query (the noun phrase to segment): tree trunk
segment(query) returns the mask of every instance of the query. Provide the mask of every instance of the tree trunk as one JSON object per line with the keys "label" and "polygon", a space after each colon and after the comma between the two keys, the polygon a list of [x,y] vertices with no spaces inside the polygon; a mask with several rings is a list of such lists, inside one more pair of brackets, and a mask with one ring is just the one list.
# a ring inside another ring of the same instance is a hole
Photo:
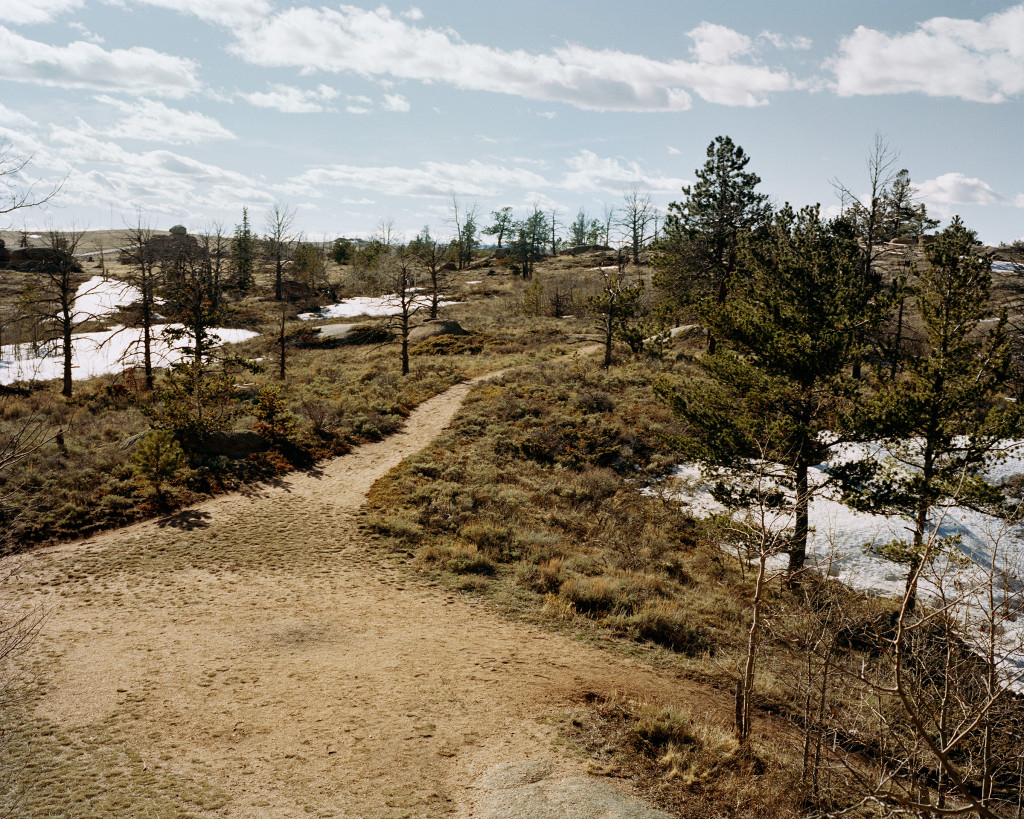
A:
{"label": "tree trunk", "polygon": [[63,376],[62,395],[69,399],[72,395],[72,356],[73,352],[72,329],[72,319],[68,310],[64,310],[63,333]]}
{"label": "tree trunk", "polygon": [[738,700],[736,705],[737,723],[736,728],[737,738],[742,744],[747,741],[750,731],[750,696],[752,692],[755,667],[756,652],[760,636],[763,590],[766,574],[767,552],[763,543],[758,558],[758,570],[752,603],[752,620],[748,635],[746,659],[740,685],[737,689]]}
{"label": "tree trunk", "polygon": [[282,307],[279,341],[280,349],[279,374],[280,380],[284,381],[286,377],[286,351],[285,328],[285,309]]}
{"label": "tree trunk", "polygon": [[612,304],[609,304],[605,324],[605,352],[603,364],[603,368],[609,368],[612,364],[612,348],[614,324],[614,308]]}
{"label": "tree trunk", "polygon": [[804,568],[809,527],[809,508],[810,498],[808,477],[809,465],[806,449],[806,445],[802,445],[798,456],[795,473],[795,522],[793,546],[789,554],[789,572],[792,579]]}

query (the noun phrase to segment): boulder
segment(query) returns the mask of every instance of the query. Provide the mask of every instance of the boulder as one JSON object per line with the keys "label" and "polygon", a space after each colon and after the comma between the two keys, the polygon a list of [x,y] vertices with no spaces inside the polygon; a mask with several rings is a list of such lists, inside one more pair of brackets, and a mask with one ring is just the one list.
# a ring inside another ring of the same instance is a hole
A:
{"label": "boulder", "polygon": [[320,338],[325,339],[343,339],[351,335],[354,330],[361,325],[355,324],[334,324],[330,325],[323,325],[312,328],[319,333]]}
{"label": "boulder", "polygon": [[430,320],[419,326],[412,329],[409,334],[409,341],[415,343],[430,338],[442,335],[468,335],[467,331],[456,321],[448,320]]}

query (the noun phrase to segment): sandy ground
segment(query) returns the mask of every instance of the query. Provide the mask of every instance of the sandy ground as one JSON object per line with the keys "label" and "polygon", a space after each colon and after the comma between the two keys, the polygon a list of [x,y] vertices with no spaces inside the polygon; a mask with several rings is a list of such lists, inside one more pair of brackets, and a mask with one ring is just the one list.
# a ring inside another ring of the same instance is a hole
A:
{"label": "sandy ground", "polygon": [[705,698],[708,708],[720,708],[723,702],[672,675],[542,630],[502,618],[485,607],[368,560],[355,515],[373,481],[434,438],[450,420],[471,386],[465,383],[421,405],[400,433],[325,464],[319,473],[290,475],[277,486],[216,498],[167,520],[148,522],[22,557],[15,592],[21,601],[47,607],[50,615],[27,657],[42,674],[42,693],[34,714],[66,732],[112,725],[143,762],[202,782],[224,795],[224,804],[197,810],[200,815],[243,817],[328,816],[473,816],[482,794],[476,783],[494,765],[526,759],[550,759],[560,775],[585,774],[584,761],[558,750],[552,720],[591,695],[622,695],[666,702]]}

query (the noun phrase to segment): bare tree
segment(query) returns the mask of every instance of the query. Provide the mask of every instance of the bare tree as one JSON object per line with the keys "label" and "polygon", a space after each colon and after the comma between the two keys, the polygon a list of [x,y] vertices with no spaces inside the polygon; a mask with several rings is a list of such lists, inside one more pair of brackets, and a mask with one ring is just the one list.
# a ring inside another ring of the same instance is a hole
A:
{"label": "bare tree", "polygon": [[558,256],[558,246],[559,242],[558,233],[558,229],[563,226],[557,219],[557,210],[553,208],[550,213],[549,227],[550,229],[550,236],[551,256]]}
{"label": "bare tree", "polygon": [[428,299],[418,292],[413,286],[412,254],[404,247],[395,247],[381,262],[385,280],[389,286],[390,294],[388,298],[397,311],[387,322],[388,326],[398,337],[400,343],[401,371],[404,376],[410,372],[409,359],[409,335],[413,317],[428,305]]}
{"label": "bare tree", "polygon": [[464,269],[472,261],[472,252],[478,243],[477,236],[477,222],[479,210],[478,205],[474,204],[467,207],[460,205],[458,200],[453,194],[449,207],[449,221],[455,229],[454,241],[456,250],[456,261],[460,270]]}
{"label": "bare tree", "polygon": [[394,243],[396,238],[395,234],[394,221],[394,217],[385,217],[380,219],[375,237],[384,247],[391,247]]}
{"label": "bare tree", "polygon": [[[909,232],[920,232],[939,223],[928,218],[923,205],[915,201],[907,169],[898,169],[899,155],[880,133],[876,133],[866,162],[868,187],[865,195],[859,196],[837,178],[830,181],[843,207],[843,214],[855,230],[861,245],[862,257],[861,279],[863,283],[877,291],[881,291],[882,279],[879,264],[883,257],[893,252],[887,243]],[[860,356],[853,363],[854,377],[861,378]],[[863,343],[864,333],[862,329],[858,334]]]}
{"label": "bare tree", "polygon": [[54,184],[41,186],[38,182],[31,182],[26,185],[21,184],[23,172],[31,162],[32,156],[18,153],[14,148],[9,138],[5,136],[0,136],[0,215],[22,209],[35,207],[45,204],[60,193],[66,181],[66,177]]}
{"label": "bare tree", "polygon": [[612,365],[613,341],[622,325],[633,318],[643,292],[643,285],[641,281],[630,285],[626,284],[621,263],[619,271],[603,271],[603,283],[600,293],[587,299],[588,306],[597,316],[599,327],[603,337],[605,352],[602,366],[606,368]]}
{"label": "bare tree", "polygon": [[158,250],[153,241],[155,233],[148,225],[144,224],[140,213],[135,224],[127,229],[128,247],[122,252],[129,263],[129,269],[124,280],[138,291],[139,297],[131,307],[137,314],[138,327],[142,330],[139,342],[141,346],[146,390],[152,390],[154,386],[153,348],[154,330],[156,315],[157,292],[160,280],[160,270],[158,264]]}
{"label": "bare tree", "polygon": [[265,226],[267,251],[270,259],[274,262],[275,300],[281,301],[283,297],[283,268],[288,255],[289,248],[293,240],[292,229],[296,213],[294,209],[275,203],[268,215]]}
{"label": "bare tree", "polygon": [[611,245],[611,231],[616,222],[616,215],[617,211],[615,205],[605,205],[603,211],[602,233],[604,240],[603,244],[607,247]]}
{"label": "bare tree", "polygon": [[82,270],[74,255],[84,232],[80,230],[58,231],[51,229],[47,235],[49,245],[43,258],[35,263],[35,274],[21,297],[25,312],[48,335],[53,333],[57,337],[52,340],[63,358],[62,393],[67,398],[72,396],[74,339],[74,329],[94,317],[76,308],[76,298],[88,294],[78,292]]}
{"label": "bare tree", "polygon": [[230,258],[231,248],[231,241],[225,232],[222,222],[214,220],[209,223],[202,232],[202,244],[209,258],[210,272],[210,289],[211,297],[215,299],[214,306],[219,307],[223,292],[223,270],[225,262]]}
{"label": "bare tree", "polygon": [[450,257],[451,247],[449,243],[443,243],[431,236],[429,226],[425,226],[423,230],[408,246],[408,250],[425,270],[429,281],[430,319],[437,319],[441,293],[446,284],[446,279],[444,267]]}
{"label": "bare tree", "polygon": [[627,235],[627,239],[631,242],[631,254],[634,265],[639,264],[639,252],[651,237],[649,230],[654,218],[655,211],[648,193],[642,193],[635,187],[623,195],[623,211],[619,223]]}

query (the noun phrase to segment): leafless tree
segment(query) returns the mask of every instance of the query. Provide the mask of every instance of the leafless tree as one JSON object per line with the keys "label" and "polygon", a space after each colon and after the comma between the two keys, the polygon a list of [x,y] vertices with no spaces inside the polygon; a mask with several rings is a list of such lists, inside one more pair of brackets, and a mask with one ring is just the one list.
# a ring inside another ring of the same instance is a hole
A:
{"label": "leafless tree", "polygon": [[477,244],[477,223],[479,211],[478,205],[465,206],[460,204],[457,198],[453,194],[449,207],[449,215],[448,220],[455,230],[454,242],[456,249],[456,261],[460,270],[464,269],[472,260],[472,253]]}
{"label": "leafless tree", "polygon": [[451,255],[451,245],[437,240],[430,233],[429,225],[409,243],[408,250],[427,273],[430,303],[430,319],[437,319],[441,293],[447,282],[444,267]]}
{"label": "leafless tree", "polygon": [[130,308],[137,313],[138,326],[141,330],[140,344],[142,355],[146,390],[152,390],[154,386],[153,346],[157,296],[160,280],[159,254],[154,242],[154,231],[144,223],[140,213],[135,224],[129,227],[127,235],[128,245],[122,252],[129,264],[124,280],[138,291],[139,297]]}
{"label": "leafless tree", "polygon": [[18,153],[7,136],[0,136],[0,215],[10,213],[17,210],[40,206],[50,201],[60,193],[66,181],[66,177],[51,185],[41,185],[37,182],[30,182],[26,185],[22,184],[22,173],[31,162],[32,156]]}
{"label": "leafless tree", "polygon": [[623,202],[622,213],[619,223],[631,244],[631,255],[634,265],[639,264],[639,252],[651,238],[650,227],[654,219],[655,210],[648,193],[643,193],[635,187],[623,194]]}
{"label": "leafless tree", "polygon": [[74,255],[84,233],[80,230],[59,231],[51,229],[47,235],[48,246],[44,257],[34,263],[36,269],[22,297],[26,315],[48,335],[57,336],[49,342],[55,344],[63,359],[62,394],[68,398],[72,396],[74,339],[75,328],[95,317],[76,308],[76,297],[89,294],[77,292],[82,281],[81,268]]}
{"label": "leafless tree", "polygon": [[[853,226],[861,243],[862,261],[861,279],[865,285],[880,291],[882,275],[879,269],[883,257],[893,255],[888,243],[905,233],[909,225],[916,224],[918,229],[936,225],[937,221],[928,219],[923,205],[915,202],[907,170],[898,168],[899,154],[888,143],[882,134],[876,133],[866,162],[867,176],[867,192],[860,197],[849,187],[837,179],[830,180],[842,206],[844,216]],[[853,363],[854,377],[861,378],[861,362],[859,356]],[[906,250],[900,250],[899,255],[906,256]]]}
{"label": "leafless tree", "polygon": [[413,256],[406,247],[399,246],[392,249],[388,256],[381,260],[382,271],[389,290],[389,299],[393,307],[397,308],[397,312],[388,320],[387,325],[400,340],[401,370],[403,375],[409,374],[409,336],[414,316],[429,305],[429,298],[418,292],[413,286]]}
{"label": "leafless tree", "polygon": [[283,268],[288,256],[288,251],[295,237],[292,233],[292,229],[296,213],[294,209],[275,202],[267,217],[265,228],[266,232],[266,247],[269,258],[274,263],[275,300],[281,301],[283,297]]}
{"label": "leafless tree", "polygon": [[[1010,526],[996,526],[987,535],[987,551],[981,568],[957,557],[937,532],[926,542],[926,559],[916,569],[918,584],[933,591],[927,605],[910,606],[910,592],[905,593],[891,633],[879,641],[883,652],[879,662],[864,665],[856,675],[866,699],[871,701],[878,732],[887,742],[884,763],[871,780],[857,766],[850,769],[872,799],[892,807],[892,815],[950,816],[967,815],[990,819],[1020,815],[1024,751],[1021,746],[1021,704],[1015,695],[1024,679],[1024,635],[1013,625],[1024,613],[1024,593],[1020,584],[1021,562],[1009,548]],[[932,554],[953,557],[932,560]]]}
{"label": "leafless tree", "polygon": [[616,222],[617,208],[613,205],[605,205],[603,211],[602,233],[604,240],[603,244],[607,247],[611,245],[611,231]]}
{"label": "leafless tree", "polygon": [[557,220],[558,211],[552,207],[550,214],[549,226],[551,233],[550,243],[552,256],[558,256],[558,246],[559,242],[558,235],[558,229],[564,226]]}

